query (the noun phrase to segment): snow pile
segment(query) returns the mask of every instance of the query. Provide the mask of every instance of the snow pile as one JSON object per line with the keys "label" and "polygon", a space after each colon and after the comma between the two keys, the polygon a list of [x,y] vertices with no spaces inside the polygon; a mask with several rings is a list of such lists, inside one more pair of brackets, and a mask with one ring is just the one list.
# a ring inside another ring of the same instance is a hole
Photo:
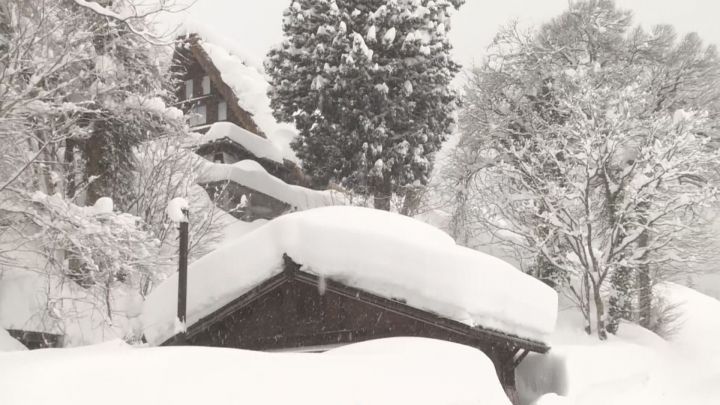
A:
{"label": "snow pile", "polygon": [[332,191],[319,191],[295,185],[290,185],[269,173],[257,162],[253,160],[243,160],[232,164],[212,163],[203,161],[200,173],[196,181],[200,184],[222,181],[231,181],[262,193],[288,204],[295,209],[303,210],[318,207],[341,204],[345,202],[342,194]]}
{"label": "snow pile", "polygon": [[226,138],[242,146],[256,157],[268,159],[278,163],[283,163],[283,155],[279,148],[273,143],[230,122],[218,122],[211,125],[210,130],[199,138],[199,142],[201,145]]}
{"label": "snow pile", "polygon": [[0,403],[18,405],[87,405],[101,403],[108,405],[124,405],[133,403],[186,405],[244,403],[258,405],[283,404],[342,405],[346,404],[511,405],[501,388],[490,360],[479,350],[448,342],[406,338],[387,340],[388,348],[382,348],[384,341],[371,342],[377,349],[367,352],[363,350],[321,354],[267,353],[233,349],[194,347],[131,348],[110,344],[86,348],[21,352],[0,354]]}
{"label": "snow pile", "polygon": [[109,298],[113,309],[113,324],[108,323],[102,308],[96,304],[97,300],[90,292],[73,283],[51,275],[25,270],[5,270],[0,279],[0,328],[56,334],[63,335],[63,345],[68,346],[85,345],[128,336],[138,326],[136,321],[141,309],[141,299],[136,292],[113,290]]}
{"label": "snow pile", "polygon": [[0,328],[0,352],[9,351],[18,351],[27,350],[27,348],[21,343],[12,337],[4,328]]}
{"label": "snow pile", "polygon": [[666,283],[657,287],[658,291],[670,302],[678,305],[683,314],[680,320],[681,328],[677,333],[670,337],[670,341],[679,349],[686,353],[697,354],[716,365],[720,371],[720,346],[716,343],[720,342],[720,300],[714,298],[698,292],[690,288],[672,283]]}
{"label": "snow pile", "polygon": [[108,214],[113,212],[114,204],[113,200],[108,197],[102,197],[97,200],[93,206],[93,209],[96,214]]}
{"label": "snow pile", "polygon": [[546,355],[531,354],[521,364],[516,373],[519,394],[524,403],[570,403],[580,405],[600,404],[607,405],[642,404],[665,405],[685,404],[698,405],[720,403],[720,352],[716,342],[720,341],[720,301],[678,285],[669,283],[659,286],[657,292],[670,302],[680,304],[684,314],[682,329],[667,341],[637,325],[623,323],[617,336],[611,335],[606,343],[581,333],[582,317],[574,310],[562,310],[556,331],[551,339],[553,343],[551,351]]}
{"label": "snow pile", "polygon": [[[481,326],[525,338],[543,341],[554,330],[557,308],[557,295],[552,289],[500,260],[476,251],[457,246],[447,234],[431,226],[407,217],[387,212],[357,207],[326,207],[281,216],[245,236],[199,259],[189,267],[188,324],[192,324],[269,278],[282,271],[282,256],[285,252],[294,260],[303,265],[303,270],[387,298],[404,300],[410,306],[429,311],[471,326]],[[151,344],[159,344],[172,336],[178,278],[174,275],[158,287],[145,302],[143,317],[145,336]]]}

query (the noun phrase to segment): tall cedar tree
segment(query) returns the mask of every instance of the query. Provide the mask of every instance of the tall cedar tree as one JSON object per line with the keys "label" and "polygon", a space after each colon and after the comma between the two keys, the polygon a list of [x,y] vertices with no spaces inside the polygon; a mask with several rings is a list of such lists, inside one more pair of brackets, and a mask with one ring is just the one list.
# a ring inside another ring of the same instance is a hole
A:
{"label": "tall cedar tree", "polygon": [[428,180],[436,153],[454,125],[453,115],[458,103],[457,93],[448,86],[460,67],[450,57],[451,46],[448,39],[450,9],[461,7],[465,0],[295,0],[285,12],[283,27],[285,40],[268,54],[266,69],[271,78],[270,100],[276,119],[296,124],[299,134],[292,146],[317,187],[336,182],[360,194],[373,196],[376,208],[389,210],[391,195],[406,196],[406,205]]}

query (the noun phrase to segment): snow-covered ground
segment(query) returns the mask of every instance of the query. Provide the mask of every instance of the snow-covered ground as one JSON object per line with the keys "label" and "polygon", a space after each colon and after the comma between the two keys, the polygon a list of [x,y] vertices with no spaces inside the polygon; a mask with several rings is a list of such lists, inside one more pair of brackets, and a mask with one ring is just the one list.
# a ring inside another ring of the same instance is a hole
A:
{"label": "snow-covered ground", "polygon": [[564,403],[580,405],[603,404],[642,404],[663,405],[668,404],[707,405],[720,403],[720,338],[720,301],[689,288],[674,284],[667,284],[658,289],[670,302],[678,303],[683,312],[682,327],[675,335],[666,340],[636,325],[622,324],[619,334],[602,343],[595,338],[582,334],[580,316],[573,310],[561,311],[557,329],[552,338],[552,349],[548,355],[529,355],[517,370],[518,388],[524,404],[531,404],[542,394],[551,393],[558,395],[546,395],[537,400],[538,404],[557,404]]}
{"label": "snow-covered ground", "polygon": [[121,405],[136,404],[179,405],[218,404],[291,404],[334,405],[353,404],[511,405],[497,379],[492,362],[479,350],[448,342],[416,338],[394,338],[348,346],[321,354],[305,353],[266,353],[234,349],[189,347],[133,348],[117,341],[95,346],[71,349],[50,349],[27,352],[0,353],[0,403],[11,405]]}

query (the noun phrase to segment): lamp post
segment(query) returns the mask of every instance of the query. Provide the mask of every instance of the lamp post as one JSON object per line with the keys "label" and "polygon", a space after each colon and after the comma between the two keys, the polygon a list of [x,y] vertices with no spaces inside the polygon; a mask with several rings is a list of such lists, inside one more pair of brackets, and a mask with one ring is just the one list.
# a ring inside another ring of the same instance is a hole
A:
{"label": "lamp post", "polygon": [[189,238],[189,210],[185,208],[181,210],[186,220],[180,222],[179,227],[180,236],[178,282],[178,296],[177,319],[180,325],[181,329],[177,336],[176,340],[177,344],[184,344],[186,341],[186,323],[187,301],[187,277]]}

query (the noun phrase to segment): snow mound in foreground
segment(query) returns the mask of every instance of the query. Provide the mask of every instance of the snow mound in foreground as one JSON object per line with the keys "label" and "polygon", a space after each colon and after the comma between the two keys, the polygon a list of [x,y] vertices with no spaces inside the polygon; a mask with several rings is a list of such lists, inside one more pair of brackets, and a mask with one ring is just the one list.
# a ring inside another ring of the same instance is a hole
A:
{"label": "snow mound in foreground", "polygon": [[[431,226],[405,216],[367,208],[339,206],[321,208],[285,215],[271,221],[241,238],[199,259],[190,266],[188,293],[188,325],[194,323],[283,270],[282,255],[286,254],[303,266],[302,270],[387,298],[404,300],[409,306],[429,311],[471,326],[479,326],[542,342],[554,330],[557,312],[557,294],[549,287],[501,260],[476,251],[457,246],[447,234]],[[172,336],[177,294],[177,274],[158,287],[145,302],[143,317],[145,336],[151,344],[159,344]]]}
{"label": "snow mound in foreground", "polygon": [[323,354],[269,353],[232,349],[193,347],[131,348],[108,344],[74,349],[58,349],[0,354],[0,403],[18,405],[93,405],[99,402],[108,405],[149,404],[195,405],[202,404],[294,404],[331,405],[356,404],[511,405],[499,384],[491,361],[479,350],[448,342],[414,338],[402,338],[372,342],[374,349],[370,352],[361,348],[355,353],[351,350]]}

